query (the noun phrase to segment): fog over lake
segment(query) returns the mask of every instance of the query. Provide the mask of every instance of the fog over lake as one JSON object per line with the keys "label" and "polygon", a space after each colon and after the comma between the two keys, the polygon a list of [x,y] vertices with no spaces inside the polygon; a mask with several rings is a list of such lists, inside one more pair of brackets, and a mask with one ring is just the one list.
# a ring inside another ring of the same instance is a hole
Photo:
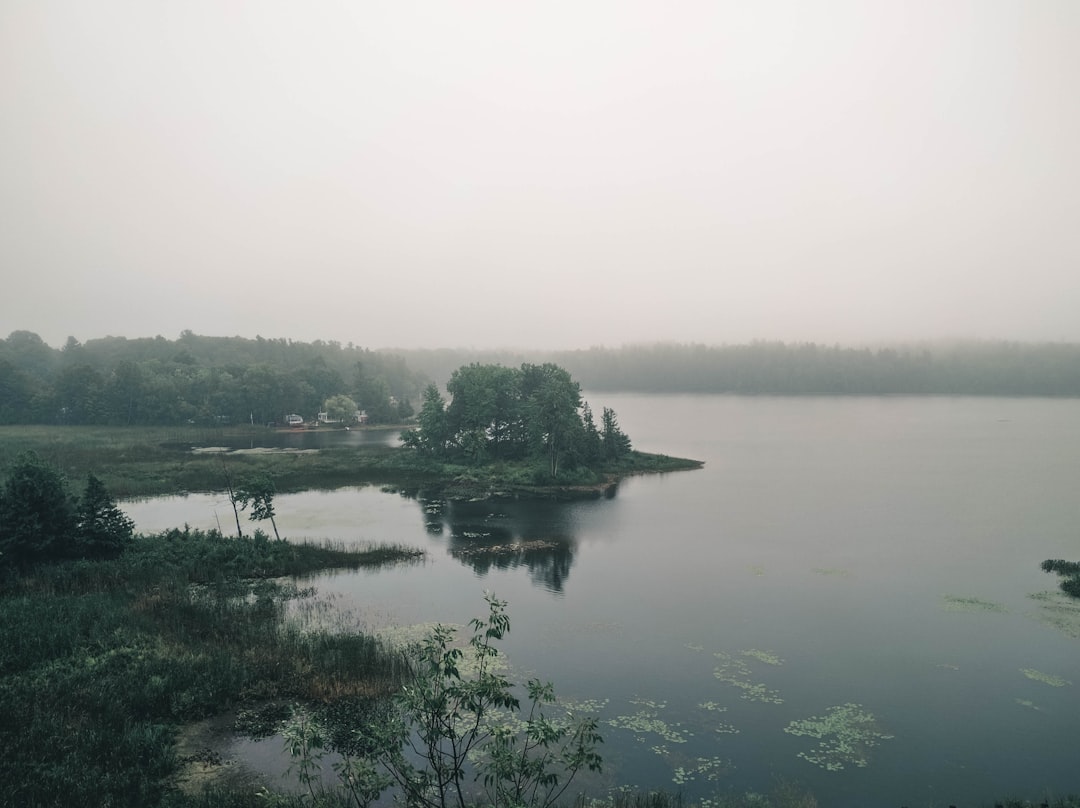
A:
{"label": "fog over lake", "polygon": [[5,268],[0,334],[27,328],[57,347],[68,337],[200,334],[334,340],[376,348],[476,346],[557,349],[658,341],[737,343],[758,339],[855,343],[962,337],[1016,340],[1080,340],[1080,236],[1077,229],[1080,123],[1080,5],[1073,0],[907,0],[903,2],[682,0],[591,0],[587,3],[263,1],[251,4],[36,0],[0,3],[0,265]]}
{"label": "fog over lake", "polygon": [[[441,503],[363,487],[278,496],[278,528],[288,537],[405,543],[429,551],[425,563],[372,572],[326,574],[310,581],[335,612],[367,630],[440,620],[461,624],[482,611],[484,589],[508,600],[513,628],[505,646],[516,672],[550,677],[562,697],[604,701],[600,712],[607,777],[587,784],[597,791],[619,784],[678,790],[697,800],[718,792],[769,791],[777,777],[803,782],[827,806],[975,804],[1017,794],[1032,798],[1076,790],[1075,716],[1080,715],[1080,609],[1055,596],[1057,579],[1039,571],[1044,558],[1080,559],[1080,400],[985,398],[789,398],[610,394],[594,401],[614,408],[636,448],[705,460],[703,470],[624,479],[613,498],[574,503]],[[140,529],[229,526],[232,512],[222,496],[193,495],[124,504]],[[255,766],[278,757],[276,749],[250,753]]]}

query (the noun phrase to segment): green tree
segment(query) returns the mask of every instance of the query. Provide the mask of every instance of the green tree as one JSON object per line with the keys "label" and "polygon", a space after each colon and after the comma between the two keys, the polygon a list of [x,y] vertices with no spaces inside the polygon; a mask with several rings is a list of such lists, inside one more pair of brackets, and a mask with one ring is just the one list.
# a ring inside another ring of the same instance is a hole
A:
{"label": "green tree", "polygon": [[140,414],[140,404],[144,396],[144,375],[139,365],[130,360],[121,360],[115,367],[105,383],[103,397],[108,414],[108,420],[117,424],[129,425],[138,422]]}
{"label": "green tree", "polygon": [[68,493],[66,483],[60,471],[31,451],[19,456],[12,465],[0,493],[0,562],[11,568],[38,562],[62,559],[75,555],[75,540],[76,518],[74,505]]}
{"label": "green tree", "polygon": [[445,455],[450,436],[445,401],[435,384],[431,384],[424,390],[422,406],[418,418],[418,429],[402,432],[402,439],[405,445],[432,457],[441,457]]}
{"label": "green tree", "polygon": [[83,558],[100,559],[117,558],[133,539],[134,523],[116,504],[99,478],[91,473],[87,477],[87,483],[76,512],[75,547],[78,555]]}
{"label": "green tree", "polygon": [[355,401],[351,398],[343,394],[339,394],[330,397],[323,403],[323,408],[327,415],[331,420],[349,423],[355,420],[358,407]]}
{"label": "green tree", "polygon": [[617,460],[626,455],[631,449],[631,442],[629,438],[619,427],[616,414],[611,408],[604,407],[602,413],[601,439],[604,458],[610,460]]}
{"label": "green tree", "polygon": [[280,372],[269,364],[255,364],[244,370],[241,378],[242,406],[241,419],[258,423],[279,420],[285,413],[282,398],[282,380]]}
{"label": "green tree", "polygon": [[585,402],[582,407],[582,423],[583,431],[580,449],[582,457],[587,465],[595,464],[602,456],[602,439],[595,422],[592,410],[589,404]]}
{"label": "green tree", "polygon": [[97,370],[85,363],[64,367],[59,373],[54,383],[54,391],[57,405],[61,408],[59,415],[61,422],[73,424],[89,424],[101,422],[103,413],[102,401],[104,385],[101,377]]}
{"label": "green tree", "polygon": [[38,385],[32,377],[9,360],[0,358],[0,423],[9,424],[24,422],[32,418],[30,405]]}
{"label": "green tree", "polygon": [[1062,579],[1060,586],[1061,590],[1071,597],[1080,599],[1080,562],[1071,562],[1059,559],[1050,559],[1043,562],[1041,566],[1042,570],[1049,573],[1057,573]]}
{"label": "green tree", "polygon": [[391,402],[391,389],[384,377],[379,372],[374,372],[362,362],[357,362],[354,373],[353,398],[367,413],[371,423],[389,423],[396,417],[396,408]]}
{"label": "green tree", "polygon": [[[358,805],[368,805],[388,786],[396,787],[405,804],[417,808],[463,808],[479,803],[470,783],[480,781],[487,803],[496,808],[551,808],[563,795],[581,770],[600,771],[603,762],[597,750],[602,740],[595,717],[552,716],[555,693],[552,685],[532,678],[523,687],[528,710],[524,712],[514,684],[501,672],[504,668],[497,645],[511,628],[504,602],[487,593],[488,615],[469,621],[472,635],[463,649],[456,641],[454,628],[438,625],[421,645],[413,649],[413,674],[394,699],[394,712],[378,725],[358,726],[356,734],[365,740],[366,754],[339,766],[343,786]],[[289,750],[302,758],[296,769],[311,782],[321,751],[324,734],[304,715],[285,731]]]}
{"label": "green tree", "polygon": [[505,455],[514,439],[514,428],[521,418],[520,386],[521,371],[497,365],[483,365],[474,363],[454,371],[446,387],[452,397],[447,416],[450,431],[455,434],[480,432],[485,438],[485,442],[490,445],[492,456],[497,459]]}
{"label": "green tree", "polygon": [[522,364],[522,393],[525,398],[524,407],[533,444],[545,455],[551,478],[557,478],[561,460],[565,452],[572,447],[574,437],[580,434],[581,423],[578,413],[581,403],[580,387],[563,368],[551,363],[540,365]]}
{"label": "green tree", "polygon": [[236,502],[239,504],[241,511],[251,507],[250,519],[255,521],[270,520],[277,540],[281,540],[276,524],[273,500],[276,493],[276,488],[272,479],[268,475],[262,474],[251,478],[241,485],[235,493]]}

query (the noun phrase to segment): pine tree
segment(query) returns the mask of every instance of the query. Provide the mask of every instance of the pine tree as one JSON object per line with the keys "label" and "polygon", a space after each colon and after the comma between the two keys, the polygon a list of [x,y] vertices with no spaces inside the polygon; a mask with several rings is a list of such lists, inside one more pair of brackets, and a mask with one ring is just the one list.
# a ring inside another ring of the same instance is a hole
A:
{"label": "pine tree", "polygon": [[91,472],[87,477],[87,484],[76,514],[75,545],[76,554],[84,558],[97,559],[116,558],[131,541],[134,533],[134,523],[115,503],[108,493],[103,483]]}

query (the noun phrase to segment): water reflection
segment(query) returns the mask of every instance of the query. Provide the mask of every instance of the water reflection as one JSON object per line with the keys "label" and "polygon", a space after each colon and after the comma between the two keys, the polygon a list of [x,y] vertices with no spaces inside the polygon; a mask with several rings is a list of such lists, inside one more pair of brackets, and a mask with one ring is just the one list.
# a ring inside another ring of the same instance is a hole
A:
{"label": "water reflection", "polygon": [[435,495],[418,492],[413,494],[419,506],[425,529],[430,536],[446,536],[449,554],[482,577],[493,570],[505,570],[525,567],[533,583],[553,593],[562,593],[573,562],[577,541],[571,530],[572,520],[565,505],[530,502],[451,501]]}

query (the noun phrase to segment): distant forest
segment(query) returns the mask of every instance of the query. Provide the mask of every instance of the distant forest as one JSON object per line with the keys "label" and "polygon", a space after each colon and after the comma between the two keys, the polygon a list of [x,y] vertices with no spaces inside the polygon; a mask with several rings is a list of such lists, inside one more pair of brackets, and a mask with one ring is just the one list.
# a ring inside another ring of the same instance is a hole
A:
{"label": "distant forest", "polygon": [[0,342],[0,423],[141,424],[177,424],[280,423],[289,412],[311,419],[335,396],[349,396],[373,423],[394,423],[411,416],[427,383],[444,386],[457,368],[474,363],[508,366],[553,363],[567,370],[587,392],[714,393],[757,395],[983,395],[1080,397],[1080,344],[987,342],[937,343],[878,349],[764,342],[730,346],[663,344],[551,352],[481,351],[450,349],[376,351],[335,342],[299,342],[283,339],[199,336],[185,330],[178,339],[105,337],[81,343],[72,337],[58,350],[30,331],[15,331]]}
{"label": "distant forest", "polygon": [[456,367],[472,362],[517,366],[524,362],[552,362],[568,370],[587,392],[716,393],[755,395],[933,395],[1080,396],[1080,344],[983,342],[933,343],[878,349],[768,342],[739,345],[660,344],[552,352],[467,351],[463,350],[396,350],[411,368],[430,378],[444,381]]}
{"label": "distant forest", "polygon": [[53,349],[32,332],[16,331],[0,342],[0,423],[47,423],[131,425],[281,423],[287,414],[296,413],[312,421],[333,396],[347,396],[367,414],[370,423],[397,423],[412,415],[411,401],[416,400],[425,380],[409,369],[401,357],[331,342],[304,343],[281,339],[199,336],[185,330],[178,339],[105,337],[81,343],[71,337],[61,349]]}

